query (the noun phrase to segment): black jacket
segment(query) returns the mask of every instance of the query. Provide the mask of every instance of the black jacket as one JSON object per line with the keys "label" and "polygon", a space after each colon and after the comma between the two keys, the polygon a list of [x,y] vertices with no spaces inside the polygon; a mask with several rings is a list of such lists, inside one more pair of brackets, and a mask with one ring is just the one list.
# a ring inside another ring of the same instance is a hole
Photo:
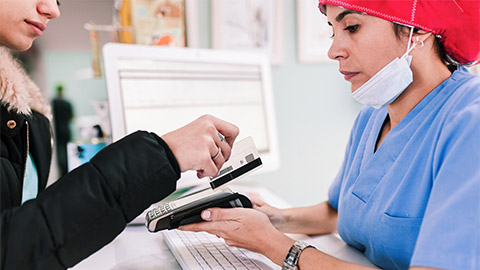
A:
{"label": "black jacket", "polygon": [[[162,139],[153,133],[137,132],[107,147],[101,151],[89,162],[71,172],[44,190],[47,180],[51,157],[51,135],[49,121],[42,115],[34,112],[29,116],[8,112],[2,105],[1,118],[1,165],[0,169],[1,195],[1,221],[0,225],[1,251],[0,261],[1,269],[64,269],[74,265],[114,239],[125,228],[126,224],[152,204],[162,199],[175,190],[177,180],[180,176],[180,170],[174,155]],[[28,138],[29,151],[37,168],[39,179],[39,193],[36,199],[28,201],[21,206],[21,200]]]}
{"label": "black jacket", "polygon": [[[1,106],[0,122],[1,126],[1,147],[0,192],[1,212],[5,209],[20,205],[22,200],[23,178],[25,171],[25,164],[27,157],[27,150],[31,155],[37,169],[39,184],[38,190],[42,190],[46,187],[49,171],[52,152],[52,147],[50,127],[48,119],[34,110],[30,116],[8,112],[5,106]],[[27,135],[29,138],[27,146]]]}

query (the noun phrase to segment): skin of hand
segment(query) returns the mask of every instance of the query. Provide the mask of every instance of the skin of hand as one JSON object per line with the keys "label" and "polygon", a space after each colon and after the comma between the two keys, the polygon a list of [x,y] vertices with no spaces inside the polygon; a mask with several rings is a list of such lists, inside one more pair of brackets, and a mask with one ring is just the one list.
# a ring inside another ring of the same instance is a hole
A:
{"label": "skin of hand", "polygon": [[252,192],[248,194],[253,206],[253,208],[267,215],[273,225],[280,231],[286,233],[313,234],[311,235],[331,233],[336,231],[337,214],[336,210],[331,207],[327,201],[313,206],[282,209],[274,207],[264,202],[262,198],[257,193]]}
{"label": "skin of hand", "polygon": [[285,232],[283,227],[285,226],[286,220],[285,216],[283,215],[282,214],[282,210],[272,206],[263,201],[263,200],[259,194],[252,192],[250,193],[249,194],[249,198],[252,203],[254,209],[255,209],[263,213],[267,216],[274,227],[280,231]]}
{"label": "skin of hand", "polygon": [[[169,146],[176,158],[182,172],[189,170],[196,170],[199,178],[210,176],[216,176],[223,163],[230,157],[232,147],[235,139],[239,133],[239,129],[234,125],[210,115],[204,115],[183,127],[162,136],[162,138]],[[225,138],[223,141],[218,133],[221,133]],[[217,154],[220,148],[219,156],[214,160],[213,159]]]}
{"label": "skin of hand", "polygon": [[202,211],[202,218],[208,222],[197,223],[179,227],[180,230],[193,231],[197,232],[201,231],[205,231],[224,239],[227,245],[248,249],[263,254],[275,263],[281,265],[290,248],[295,241],[276,229],[270,222],[269,218],[263,213],[254,209],[244,208],[213,208]]}

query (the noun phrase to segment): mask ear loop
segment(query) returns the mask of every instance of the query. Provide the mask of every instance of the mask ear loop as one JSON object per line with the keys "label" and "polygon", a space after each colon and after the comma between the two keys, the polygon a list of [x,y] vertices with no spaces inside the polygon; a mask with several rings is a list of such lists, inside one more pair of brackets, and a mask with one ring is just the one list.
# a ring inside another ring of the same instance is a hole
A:
{"label": "mask ear loop", "polygon": [[[417,36],[417,41],[413,43],[413,44],[410,48],[410,46],[412,39],[414,28],[415,27],[411,27],[407,48],[406,54],[409,54],[415,47],[418,43],[419,36],[418,38]],[[423,46],[423,40],[422,42],[422,48]]]}

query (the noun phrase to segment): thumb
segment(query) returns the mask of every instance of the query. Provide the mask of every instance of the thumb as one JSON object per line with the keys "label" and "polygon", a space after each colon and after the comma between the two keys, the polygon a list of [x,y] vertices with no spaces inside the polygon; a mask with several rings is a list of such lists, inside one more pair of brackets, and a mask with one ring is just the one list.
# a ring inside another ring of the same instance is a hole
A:
{"label": "thumb", "polygon": [[210,221],[212,220],[211,218],[212,214],[211,216],[211,210],[209,209],[205,209],[207,210],[202,211],[201,215],[202,219],[206,221]]}
{"label": "thumb", "polygon": [[240,217],[245,209],[243,208],[211,208],[203,211],[201,215],[202,219],[206,220],[207,221],[223,221],[234,220],[238,220],[238,217]]}

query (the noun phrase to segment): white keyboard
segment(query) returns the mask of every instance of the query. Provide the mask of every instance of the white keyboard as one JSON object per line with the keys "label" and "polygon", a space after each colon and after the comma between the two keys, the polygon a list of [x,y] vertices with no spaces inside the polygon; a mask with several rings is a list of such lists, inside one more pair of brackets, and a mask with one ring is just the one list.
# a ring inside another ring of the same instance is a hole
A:
{"label": "white keyboard", "polygon": [[281,269],[265,257],[259,254],[247,250],[229,246],[225,244],[224,240],[205,232],[190,232],[175,230],[163,231],[165,241],[172,252],[183,269],[197,270],[198,269],[246,269],[250,270],[275,269]]}

